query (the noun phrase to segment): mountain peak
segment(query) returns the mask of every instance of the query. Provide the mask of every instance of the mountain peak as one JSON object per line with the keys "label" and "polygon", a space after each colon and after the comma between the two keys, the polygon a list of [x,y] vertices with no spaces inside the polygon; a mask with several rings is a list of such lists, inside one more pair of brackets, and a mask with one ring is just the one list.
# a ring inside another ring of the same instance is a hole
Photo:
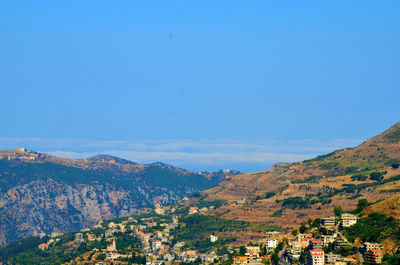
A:
{"label": "mountain peak", "polygon": [[148,165],[152,166],[156,166],[161,168],[168,169],[172,170],[177,169],[177,168],[171,165],[161,162],[155,162]]}
{"label": "mountain peak", "polygon": [[391,144],[398,143],[400,142],[400,122],[398,122],[395,124],[387,130],[385,131],[381,134],[377,136],[377,140],[378,139],[383,142]]}
{"label": "mountain peak", "polygon": [[129,164],[133,165],[137,164],[133,162],[125,159],[110,155],[106,154],[99,154],[91,157],[87,158],[87,160],[92,161],[107,161],[107,162],[111,161],[115,161],[116,163],[123,164]]}

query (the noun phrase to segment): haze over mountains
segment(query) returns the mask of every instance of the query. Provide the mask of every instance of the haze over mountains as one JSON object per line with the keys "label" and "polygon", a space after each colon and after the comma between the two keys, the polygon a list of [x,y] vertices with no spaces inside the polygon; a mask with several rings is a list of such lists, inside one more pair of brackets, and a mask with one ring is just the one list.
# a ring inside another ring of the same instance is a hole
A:
{"label": "haze over mountains", "polygon": [[[98,155],[85,159],[78,160],[61,158],[26,150],[0,151],[0,211],[1,221],[0,236],[2,244],[31,235],[56,231],[71,231],[91,226],[101,220],[132,214],[144,207],[152,207],[155,203],[168,204],[203,190],[201,200],[212,200],[226,201],[215,213],[226,219],[231,219],[274,224],[283,227],[290,227],[310,218],[322,217],[331,214],[334,206],[341,205],[345,211],[355,209],[358,199],[365,198],[370,202],[380,202],[371,206],[374,211],[382,211],[390,215],[397,216],[400,212],[396,199],[400,191],[400,122],[386,131],[354,148],[347,148],[301,162],[276,164],[271,168],[264,171],[241,174],[235,171],[221,171],[214,173],[197,173],[177,168],[160,162],[145,165],[108,155]],[[199,200],[195,196],[191,201]]]}
{"label": "haze over mountains", "polygon": [[107,155],[99,155],[81,160],[66,159],[19,148],[12,151],[0,151],[0,245],[24,237],[57,231],[71,231],[95,225],[98,221],[131,214],[144,207],[151,207],[156,203],[167,204],[191,195],[198,191],[212,187],[225,178],[226,175],[239,173],[223,171],[212,173],[197,173],[177,168],[160,162],[147,165],[139,164],[123,159]]}

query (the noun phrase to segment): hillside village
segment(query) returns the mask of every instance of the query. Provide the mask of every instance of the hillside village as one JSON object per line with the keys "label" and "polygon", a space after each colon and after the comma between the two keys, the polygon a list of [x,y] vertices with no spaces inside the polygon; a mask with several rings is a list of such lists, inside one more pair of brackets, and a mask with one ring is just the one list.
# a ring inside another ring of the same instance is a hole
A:
{"label": "hillside village", "polygon": [[[152,213],[145,214],[116,219],[99,223],[93,227],[84,229],[78,232],[65,234],[53,233],[47,236],[42,234],[41,243],[35,246],[36,250],[31,250],[32,264],[36,264],[34,256],[38,255],[41,264],[94,264],[98,265],[111,264],[146,264],[151,265],[174,264],[286,264],[331,265],[360,264],[398,264],[388,262],[390,258],[398,261],[399,256],[387,255],[390,251],[381,242],[353,240],[352,228],[358,226],[365,216],[363,214],[343,213],[340,207],[336,207],[332,216],[310,220],[299,227],[290,231],[267,230],[261,239],[250,241],[244,245],[238,245],[231,241],[225,241],[211,230],[207,237],[207,246],[191,247],[190,242],[197,240],[198,235],[194,232],[192,238],[183,240],[176,232],[185,227],[184,218],[199,218],[206,215],[210,207],[204,207],[203,211],[198,211],[198,207],[189,207],[182,209],[177,209],[173,207],[163,207],[158,204]],[[51,256],[63,251],[70,252],[74,249],[75,253],[64,261],[60,259],[48,262]],[[29,257],[16,255],[10,261],[1,264],[22,264],[17,261]]]}
{"label": "hillside village", "polygon": [[[199,192],[182,192],[182,200],[168,202],[155,197],[151,201],[155,208],[139,213],[124,213],[120,219],[104,218],[94,224],[84,225],[74,219],[81,227],[89,227],[77,232],[63,233],[37,233],[37,237],[26,238],[12,243],[0,249],[0,261],[4,264],[108,264],[224,264],[302,264],[314,265],[373,264],[400,265],[400,197],[398,193],[400,189],[400,122],[388,130],[356,147],[341,150],[298,163],[280,164],[266,171],[232,175],[213,188]],[[15,163],[8,165],[8,160],[24,160],[18,157],[36,157],[34,152],[26,150],[16,150],[3,155],[0,161],[5,162],[7,171],[13,172]],[[101,162],[96,162],[108,168],[115,164],[101,156]],[[142,187],[125,181],[125,176],[121,174],[121,184]],[[165,171],[159,174],[164,181],[170,172]],[[87,182],[87,175],[82,174],[81,179]],[[108,178],[109,171],[100,177]],[[164,168],[156,165],[157,172]],[[184,176],[192,176],[187,172],[183,172]],[[155,192],[149,187],[149,195]],[[119,163],[119,167],[129,167]],[[104,194],[109,194],[109,190],[104,190]],[[29,162],[21,163],[30,166]],[[133,168],[138,165],[128,165]]]}

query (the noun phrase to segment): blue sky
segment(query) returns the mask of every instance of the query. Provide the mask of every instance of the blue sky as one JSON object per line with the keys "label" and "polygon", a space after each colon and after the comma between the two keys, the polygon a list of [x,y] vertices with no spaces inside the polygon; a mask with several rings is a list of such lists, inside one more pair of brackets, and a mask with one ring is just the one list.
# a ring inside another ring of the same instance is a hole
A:
{"label": "blue sky", "polygon": [[399,120],[400,68],[400,1],[237,1],[4,1],[0,2],[0,133],[0,149],[23,145],[41,151],[74,157],[81,157],[99,152],[111,153],[141,162],[163,161],[194,170],[235,168],[247,171],[264,169],[275,161],[295,161],[350,145],[355,145],[387,128]]}

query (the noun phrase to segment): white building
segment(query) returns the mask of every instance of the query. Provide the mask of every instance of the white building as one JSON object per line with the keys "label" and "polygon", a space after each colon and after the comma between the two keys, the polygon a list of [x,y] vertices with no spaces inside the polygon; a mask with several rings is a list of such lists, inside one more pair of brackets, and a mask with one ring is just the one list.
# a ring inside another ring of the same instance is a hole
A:
{"label": "white building", "polygon": [[165,209],[164,209],[161,207],[156,207],[155,209],[155,213],[159,214],[160,215],[164,215],[165,213]]}
{"label": "white building", "polygon": [[324,251],[321,249],[315,249],[313,250],[309,250],[307,257],[307,265],[324,265],[325,263]]}
{"label": "white building", "polygon": [[210,235],[210,242],[214,243],[215,242],[218,240],[218,236],[212,235]]}
{"label": "white building", "polygon": [[266,242],[266,247],[270,249],[274,249],[278,246],[278,242],[277,239],[273,238],[268,238]]}
{"label": "white building", "polygon": [[153,248],[156,250],[160,249],[162,245],[162,240],[160,239],[155,239],[153,242]]}
{"label": "white building", "polygon": [[347,213],[343,213],[341,217],[341,226],[345,227],[349,227],[356,224],[357,222],[357,216],[356,216],[352,214]]}
{"label": "white building", "polygon": [[76,233],[75,236],[75,240],[73,240],[77,243],[81,243],[85,242],[84,237],[83,239],[83,234],[81,233]]}

